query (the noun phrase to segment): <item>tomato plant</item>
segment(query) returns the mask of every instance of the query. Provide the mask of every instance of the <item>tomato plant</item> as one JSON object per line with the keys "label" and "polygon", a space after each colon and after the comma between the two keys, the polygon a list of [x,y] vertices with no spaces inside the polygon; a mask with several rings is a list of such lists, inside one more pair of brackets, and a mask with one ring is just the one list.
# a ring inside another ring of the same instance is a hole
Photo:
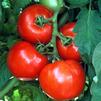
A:
{"label": "tomato plant", "polygon": [[[51,18],[53,14],[52,11],[41,5],[32,5],[23,10],[18,19],[18,31],[20,36],[26,40],[27,40],[34,43],[47,43],[51,40],[52,34],[52,30],[53,28],[51,23],[45,23],[45,24],[43,23],[42,25],[38,25],[39,22],[39,24],[43,22],[40,22],[41,17],[43,17],[45,19]],[[37,21],[38,20],[40,21]]]}
{"label": "tomato plant", "polygon": [[39,79],[40,85],[45,92],[53,98],[60,100],[67,99],[73,99],[75,97],[79,96],[79,95],[83,90],[85,83],[85,75],[84,71],[82,67],[79,63],[72,60],[66,60],[68,61],[63,62],[65,61],[58,61],[52,64],[50,64],[46,65],[44,69],[41,71]]}
{"label": "tomato plant", "polygon": [[[58,51],[58,52],[61,57],[62,58],[66,60],[67,59],[73,59],[79,61],[81,60],[79,50],[78,52],[78,47],[75,46],[74,42],[73,42],[68,45],[63,45],[63,44],[60,39],[61,38],[57,38],[57,42],[56,43]],[[75,26],[75,22],[71,22],[73,23],[68,23],[64,25],[64,26],[60,28],[60,30],[63,34],[63,35],[67,37],[74,38],[76,34],[76,33],[73,32],[73,30]]]}
{"label": "tomato plant", "polygon": [[[101,0],[0,0],[0,32],[3,34],[0,34],[0,100],[5,101],[68,101],[101,101],[101,96],[100,92],[101,90],[101,64],[101,32]],[[58,72],[54,72],[60,76],[55,75],[53,70],[58,67]],[[80,75],[77,70],[83,71],[84,78],[83,80],[82,72]],[[71,74],[73,78],[66,79],[66,77]],[[74,69],[74,65],[71,65],[70,61],[74,61],[73,64],[76,64]],[[57,81],[62,79],[60,78],[64,78],[62,83]],[[72,82],[68,81],[72,79]],[[44,70],[46,73],[43,74]],[[86,76],[86,81],[84,80]],[[84,84],[81,80],[85,82]],[[75,74],[78,73],[78,75]]]}
{"label": "tomato plant", "polygon": [[8,54],[7,61],[8,67],[12,74],[19,79],[25,80],[29,80],[33,79],[38,76],[43,67],[48,63],[48,62],[47,58],[42,55],[35,50],[35,46],[34,48],[30,43],[23,41],[16,43],[10,50]]}

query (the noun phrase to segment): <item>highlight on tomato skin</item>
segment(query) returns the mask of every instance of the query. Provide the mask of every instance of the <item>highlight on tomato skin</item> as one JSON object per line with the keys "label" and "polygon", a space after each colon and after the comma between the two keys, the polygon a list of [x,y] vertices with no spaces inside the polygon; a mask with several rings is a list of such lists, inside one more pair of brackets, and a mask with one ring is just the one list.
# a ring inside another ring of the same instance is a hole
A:
{"label": "highlight on tomato skin", "polygon": [[[68,59],[73,59],[77,61],[81,61],[82,60],[80,54],[80,53],[77,46],[76,47],[74,42],[72,42],[68,45],[63,45],[63,44],[60,38],[58,37],[57,36],[56,44],[58,52],[61,58],[65,60]],[[64,36],[74,39],[76,34],[76,33],[73,32],[73,30],[75,26],[76,23],[74,22],[70,23],[68,23],[64,25],[64,26],[60,28],[60,30]]]}
{"label": "highlight on tomato skin", "polygon": [[40,73],[39,78],[40,86],[42,89],[48,96],[57,100],[71,100],[80,95],[83,91],[85,84],[85,73],[82,66],[79,62],[73,60],[69,60],[65,61],[61,60],[62,61],[57,61],[53,63],[51,63],[47,65],[43,69]]}
{"label": "highlight on tomato skin", "polygon": [[[42,18],[47,20],[47,19],[52,17],[53,15],[53,11],[49,9],[42,5],[38,4],[33,4],[35,5],[30,5],[29,7],[25,8],[19,16],[18,18],[17,29],[19,33],[20,37],[24,38],[23,39],[28,41],[32,43],[41,43],[45,44],[49,43],[52,37],[53,27],[52,22],[48,22],[46,23],[38,21],[37,20]],[[42,25],[39,24],[41,23]]]}
{"label": "highlight on tomato skin", "polygon": [[9,51],[7,58],[7,62],[8,68],[13,75],[17,78],[21,80],[30,80],[34,79],[38,76],[40,72],[44,67],[47,63],[48,65],[48,59],[44,56],[39,53],[35,48],[34,46],[33,46],[29,43],[25,41],[22,41],[18,42],[15,44],[13,46]]}

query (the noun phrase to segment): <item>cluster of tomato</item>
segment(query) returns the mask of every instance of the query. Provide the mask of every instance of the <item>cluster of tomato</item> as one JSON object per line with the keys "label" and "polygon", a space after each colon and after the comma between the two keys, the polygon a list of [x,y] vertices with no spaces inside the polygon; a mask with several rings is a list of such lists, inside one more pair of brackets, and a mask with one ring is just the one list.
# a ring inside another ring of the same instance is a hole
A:
{"label": "cluster of tomato", "polygon": [[[61,38],[57,37],[56,42],[57,49],[59,54],[62,59],[62,60],[55,61],[54,63],[49,63],[48,58],[40,53],[36,50],[32,43],[37,44],[37,43],[41,43],[46,44],[50,42],[52,38],[53,27],[52,22],[46,23],[40,26],[35,22],[37,21],[39,17],[43,16],[46,19],[50,18],[53,16],[53,12],[44,6],[43,6],[39,4],[34,4],[36,5],[32,5],[24,9],[20,15],[18,21],[18,26],[17,26],[19,34],[25,41],[20,41],[15,44],[9,51],[7,61],[8,67],[12,74],[17,78],[21,80],[32,80],[36,78],[40,79],[39,80],[40,86],[45,93],[49,96],[54,99],[61,100],[68,99],[72,99],[80,95],[80,94],[83,90],[85,83],[85,74],[82,66],[80,63],[81,59],[80,56],[80,52],[79,54],[78,49],[75,45],[74,42],[72,42],[68,45],[67,46],[62,44]],[[60,31],[64,36],[69,37],[73,39],[74,38],[76,34],[73,31],[73,29],[75,25],[74,21],[73,23],[69,23],[60,28]]]}

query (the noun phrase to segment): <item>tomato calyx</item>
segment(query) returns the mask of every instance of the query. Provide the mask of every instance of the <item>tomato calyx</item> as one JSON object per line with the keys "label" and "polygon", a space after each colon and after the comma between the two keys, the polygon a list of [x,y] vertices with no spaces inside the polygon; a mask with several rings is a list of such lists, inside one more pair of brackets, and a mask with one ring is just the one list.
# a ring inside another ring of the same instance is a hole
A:
{"label": "tomato calyx", "polygon": [[49,24],[50,23],[49,20],[45,19],[43,16],[38,16],[36,19],[35,23],[39,26],[42,27],[46,24],[48,23]]}
{"label": "tomato calyx", "polygon": [[73,41],[74,40],[70,37],[65,36],[61,33],[60,32],[57,38],[59,38],[64,46],[66,46],[72,43]]}
{"label": "tomato calyx", "polygon": [[36,44],[36,47],[37,51],[41,53],[42,54],[46,55],[53,54],[53,45],[50,43],[46,44],[46,45],[39,43],[40,44]]}
{"label": "tomato calyx", "polygon": [[35,45],[37,46],[35,46],[37,51],[43,55],[44,55],[49,59],[47,60],[51,63],[54,63],[55,61],[60,60],[60,57],[55,55],[54,52],[54,44],[53,46],[52,42],[49,43],[45,45],[46,44],[43,44],[39,43]]}

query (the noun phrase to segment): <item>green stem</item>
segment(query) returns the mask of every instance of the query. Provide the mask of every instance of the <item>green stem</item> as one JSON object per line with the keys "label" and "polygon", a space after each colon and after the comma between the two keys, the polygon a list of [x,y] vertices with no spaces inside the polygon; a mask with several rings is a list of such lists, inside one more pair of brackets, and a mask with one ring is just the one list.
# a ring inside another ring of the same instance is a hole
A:
{"label": "green stem", "polygon": [[51,41],[54,47],[54,49],[53,53],[55,57],[56,60],[59,56],[58,55],[56,44],[56,39],[58,32],[59,34],[58,29],[57,21],[58,15],[60,10],[63,5],[63,0],[59,0],[58,3],[58,9],[55,13],[53,17],[53,32],[52,41]]}
{"label": "green stem", "polygon": [[58,33],[58,27],[57,22],[57,18],[59,11],[55,12],[53,19],[53,30],[52,43],[54,47],[54,49],[53,53],[55,57],[58,57],[58,54],[56,46],[56,37]]}
{"label": "green stem", "polygon": [[58,10],[62,9],[60,8],[63,7],[64,3],[63,0],[58,0]]}
{"label": "green stem", "polygon": [[9,92],[9,90],[11,90],[18,81],[16,78],[14,78],[11,80],[10,81],[5,88],[0,91],[0,98],[2,98],[5,94]]}

